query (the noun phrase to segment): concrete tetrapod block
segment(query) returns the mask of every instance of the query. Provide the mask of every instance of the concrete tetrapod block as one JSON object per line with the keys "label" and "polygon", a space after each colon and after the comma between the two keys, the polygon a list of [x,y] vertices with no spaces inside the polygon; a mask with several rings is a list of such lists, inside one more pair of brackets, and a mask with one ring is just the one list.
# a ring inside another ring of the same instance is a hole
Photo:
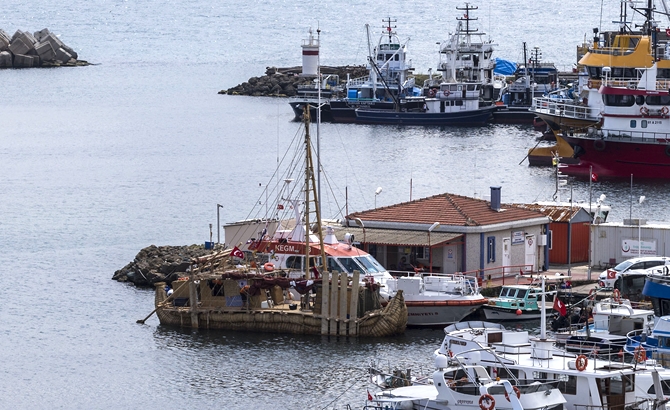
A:
{"label": "concrete tetrapod block", "polygon": [[52,46],[49,42],[45,42],[41,43],[37,43],[35,46],[35,49],[40,58],[41,62],[48,61],[53,61],[56,56],[56,52]]}
{"label": "concrete tetrapod block", "polygon": [[72,59],[72,56],[66,51],[62,48],[59,48],[56,52],[56,60],[60,60],[62,63],[66,63]]}
{"label": "concrete tetrapod block", "polygon": [[9,51],[10,38],[9,36],[4,30],[0,29],[0,51]]}
{"label": "concrete tetrapod block", "polygon": [[16,39],[20,37],[23,33],[23,31],[19,30],[17,30],[11,38],[10,40],[10,44],[12,42]]}
{"label": "concrete tetrapod block", "polygon": [[50,33],[44,37],[43,42],[50,42],[53,48],[56,51],[63,46],[63,43],[52,33]]}
{"label": "concrete tetrapod block", "polygon": [[71,55],[73,59],[77,60],[78,58],[78,54],[71,48],[66,45],[62,45],[61,48],[63,48],[67,53]]}
{"label": "concrete tetrapod block", "polygon": [[18,38],[14,39],[11,43],[9,49],[14,55],[25,54],[33,47],[25,44],[22,39]]}
{"label": "concrete tetrapod block", "polygon": [[27,32],[23,32],[23,33],[20,37],[21,40],[27,45],[32,48],[37,42],[37,41],[31,33]]}
{"label": "concrete tetrapod block", "polygon": [[19,54],[15,54],[14,57],[14,67],[17,68],[28,68],[33,67],[34,61],[34,57],[32,56]]}
{"label": "concrete tetrapod block", "polygon": [[13,67],[13,59],[12,54],[8,51],[1,51],[0,54],[0,68],[9,68]]}
{"label": "concrete tetrapod block", "polygon": [[47,28],[45,28],[40,31],[35,32],[34,35],[35,39],[39,42],[42,42],[43,40],[50,32]]}

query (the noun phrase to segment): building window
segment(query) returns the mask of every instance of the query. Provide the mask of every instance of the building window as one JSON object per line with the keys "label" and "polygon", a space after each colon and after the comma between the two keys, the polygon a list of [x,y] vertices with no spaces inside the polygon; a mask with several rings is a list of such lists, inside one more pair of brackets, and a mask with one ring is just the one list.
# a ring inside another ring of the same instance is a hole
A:
{"label": "building window", "polygon": [[547,236],[547,241],[549,246],[549,250],[552,250],[553,248],[553,231],[551,230],[549,230]]}
{"label": "building window", "polygon": [[491,236],[487,237],[487,253],[488,263],[496,262],[495,261],[495,238],[494,236]]}

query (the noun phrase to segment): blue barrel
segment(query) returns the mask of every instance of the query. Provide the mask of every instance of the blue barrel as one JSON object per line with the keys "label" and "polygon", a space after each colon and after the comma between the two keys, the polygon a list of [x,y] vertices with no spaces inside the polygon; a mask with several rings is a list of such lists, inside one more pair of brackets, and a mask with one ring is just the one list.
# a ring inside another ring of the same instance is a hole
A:
{"label": "blue barrel", "polygon": [[358,97],[358,91],[354,89],[349,89],[348,92],[347,97],[350,99],[357,99]]}
{"label": "blue barrel", "polygon": [[205,249],[208,250],[213,249],[214,245],[214,242],[210,242],[206,241],[205,244]]}

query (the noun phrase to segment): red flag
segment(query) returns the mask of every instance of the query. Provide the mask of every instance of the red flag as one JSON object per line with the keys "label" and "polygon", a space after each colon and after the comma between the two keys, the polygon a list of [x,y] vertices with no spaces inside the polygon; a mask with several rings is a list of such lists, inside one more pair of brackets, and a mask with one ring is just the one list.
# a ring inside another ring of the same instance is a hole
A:
{"label": "red flag", "polygon": [[591,181],[594,182],[598,182],[598,175],[595,173],[591,173]]}
{"label": "red flag", "polygon": [[244,259],[245,255],[244,254],[236,245],[232,250],[231,252],[231,256],[236,257],[242,259]]}
{"label": "red flag", "polygon": [[558,311],[561,316],[565,316],[567,313],[567,309],[565,304],[557,297],[555,297],[553,307],[554,310]]}
{"label": "red flag", "polygon": [[318,279],[320,278],[320,274],[317,268],[313,266],[311,269],[312,274],[314,279]]}
{"label": "red flag", "polygon": [[278,210],[283,210],[284,208],[283,204],[278,204],[277,207]]}
{"label": "red flag", "polygon": [[367,393],[368,397],[368,401],[372,401],[373,399],[372,395],[370,393],[368,389]]}

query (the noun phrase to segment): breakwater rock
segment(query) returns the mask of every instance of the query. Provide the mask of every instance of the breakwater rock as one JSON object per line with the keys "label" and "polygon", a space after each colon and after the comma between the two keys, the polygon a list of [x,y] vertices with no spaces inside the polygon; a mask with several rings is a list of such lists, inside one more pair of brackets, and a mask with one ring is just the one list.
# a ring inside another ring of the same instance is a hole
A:
{"label": "breakwater rock", "polygon": [[[257,96],[269,96],[288,97],[295,96],[299,86],[314,85],[314,77],[305,77],[300,75],[302,68],[301,66],[287,68],[267,67],[265,75],[260,77],[251,77],[248,81],[227,90],[220,90],[219,94]],[[368,69],[364,66],[345,66],[335,67],[321,66],[321,72],[323,77],[331,75],[330,81],[337,76],[339,85],[345,85],[348,74],[351,79],[369,75]]]}
{"label": "breakwater rock", "polygon": [[195,258],[211,254],[214,251],[210,249],[205,249],[204,245],[172,246],[160,246],[151,245],[141,250],[136,256],[134,260],[121,269],[115,272],[112,279],[122,282],[130,282],[139,287],[153,287],[153,283],[164,282],[170,283],[180,277],[186,275],[187,268],[191,265],[191,261]]}
{"label": "breakwater rock", "polygon": [[74,50],[66,45],[55,35],[46,28],[33,34],[17,30],[11,38],[8,33],[0,28],[0,68],[20,68],[66,66],[78,66],[89,65],[86,61],[78,60],[78,55]]}

